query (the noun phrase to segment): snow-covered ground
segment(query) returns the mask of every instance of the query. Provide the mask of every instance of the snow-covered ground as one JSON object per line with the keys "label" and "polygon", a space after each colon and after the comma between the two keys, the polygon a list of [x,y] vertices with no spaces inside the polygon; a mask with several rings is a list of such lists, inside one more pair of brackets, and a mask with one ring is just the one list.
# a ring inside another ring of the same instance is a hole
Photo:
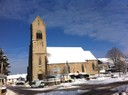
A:
{"label": "snow-covered ground", "polygon": [[[51,89],[51,92],[36,94],[37,95],[79,95],[81,93],[87,92],[90,90],[82,90],[78,89],[80,88],[80,85],[87,84],[105,84],[117,82],[128,81],[128,74],[123,75],[122,74],[120,78],[118,75],[119,74],[115,74],[113,75],[117,77],[112,78],[109,76],[106,77],[106,75],[104,76],[97,77],[96,79],[84,80],[86,79],[81,79],[77,80],[79,79],[74,80],[74,82],[68,83],[63,83],[59,85],[49,86],[42,88],[29,88],[25,90],[30,90],[41,91],[39,90],[44,91],[50,91]],[[110,90],[117,91],[117,93],[126,92],[128,92],[128,85],[122,85],[124,86],[120,86],[112,89]],[[73,89],[76,88],[79,90],[66,91],[66,89]]]}
{"label": "snow-covered ground", "polygon": [[128,81],[128,74],[123,75],[122,74],[120,78],[118,74],[113,75],[116,77],[112,78],[109,76],[110,77],[102,76],[98,77],[95,79],[86,80],[84,79],[77,79],[73,81],[75,82],[69,83],[64,83],[60,85],[69,85],[74,86],[72,85],[86,84],[105,84],[117,82]]}
{"label": "snow-covered ground", "polygon": [[[122,74],[120,78],[118,75],[119,74],[114,74],[114,76],[117,76],[113,78],[109,77],[102,76],[95,78],[97,79],[84,80],[86,79],[81,79],[77,80],[79,79],[74,80],[74,82],[70,83],[63,83],[59,85],[51,86],[43,88],[30,88],[27,90],[38,90],[36,91],[42,90],[46,91],[47,90],[52,90],[56,89],[56,91],[53,91],[45,93],[37,94],[38,95],[79,95],[81,93],[89,91],[90,90],[80,90],[79,91],[80,85],[87,84],[106,84],[111,83],[124,81],[128,81],[128,74],[123,75]],[[123,85],[125,86],[121,86],[113,89],[112,90],[119,92],[117,93],[121,92],[125,92],[124,91],[128,92],[128,87],[127,85]],[[71,91],[67,91],[64,89],[74,89],[72,88],[77,88],[78,90]]]}

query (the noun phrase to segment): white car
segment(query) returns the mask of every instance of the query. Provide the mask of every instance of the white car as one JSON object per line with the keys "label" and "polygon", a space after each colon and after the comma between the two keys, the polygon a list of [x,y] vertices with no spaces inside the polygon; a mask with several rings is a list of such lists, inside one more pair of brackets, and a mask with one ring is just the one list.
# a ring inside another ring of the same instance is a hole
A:
{"label": "white car", "polygon": [[45,84],[43,80],[35,80],[33,81],[32,82],[31,88],[32,86],[32,88],[36,88],[41,87],[41,88],[45,86]]}

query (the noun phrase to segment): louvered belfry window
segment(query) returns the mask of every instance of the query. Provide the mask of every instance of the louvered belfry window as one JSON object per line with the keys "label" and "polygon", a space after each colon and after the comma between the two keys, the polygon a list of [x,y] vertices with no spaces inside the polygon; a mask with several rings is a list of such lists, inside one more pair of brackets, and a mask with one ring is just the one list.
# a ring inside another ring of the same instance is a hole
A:
{"label": "louvered belfry window", "polygon": [[42,39],[42,33],[39,29],[36,34],[36,38],[38,39]]}

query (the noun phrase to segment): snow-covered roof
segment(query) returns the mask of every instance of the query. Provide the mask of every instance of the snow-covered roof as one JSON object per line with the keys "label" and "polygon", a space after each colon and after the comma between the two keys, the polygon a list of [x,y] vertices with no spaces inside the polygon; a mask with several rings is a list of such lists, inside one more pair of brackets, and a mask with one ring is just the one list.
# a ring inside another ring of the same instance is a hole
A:
{"label": "snow-covered roof", "polygon": [[98,58],[98,60],[104,63],[113,63],[111,59],[109,58]]}
{"label": "snow-covered roof", "polygon": [[14,74],[16,75],[11,75],[7,76],[7,79],[16,79],[20,77],[25,78],[26,78],[27,74]]}
{"label": "snow-covered roof", "polygon": [[109,58],[99,58],[97,59],[103,63],[106,63],[110,65],[110,66],[114,66],[114,65],[113,61]]}
{"label": "snow-covered roof", "polygon": [[84,58],[85,56],[85,60],[97,60],[93,54],[89,51],[85,51],[84,50],[85,54]]}
{"label": "snow-covered roof", "polygon": [[95,59],[91,52],[89,51],[85,52],[87,51],[85,51],[80,47],[47,47],[48,59],[48,64],[60,63],[64,63],[69,62],[69,63],[74,62],[86,62],[86,59],[89,59],[87,60],[91,59]]}

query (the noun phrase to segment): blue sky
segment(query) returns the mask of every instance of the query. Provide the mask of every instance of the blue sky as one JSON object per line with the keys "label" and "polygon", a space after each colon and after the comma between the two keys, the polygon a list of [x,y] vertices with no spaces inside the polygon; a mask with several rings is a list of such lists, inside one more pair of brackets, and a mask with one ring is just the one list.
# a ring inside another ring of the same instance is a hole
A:
{"label": "blue sky", "polygon": [[108,50],[109,50],[113,47],[116,47],[126,54],[128,54],[128,42],[127,44],[128,38],[128,0],[0,0],[0,47],[4,49],[4,51],[8,57],[11,64],[11,69],[12,74],[21,73],[25,73],[28,63],[28,52],[30,40],[30,25],[32,22],[38,15],[43,19],[46,24],[47,28],[47,46],[74,46],[81,47],[85,50],[90,50],[97,58],[100,57],[104,57]]}

